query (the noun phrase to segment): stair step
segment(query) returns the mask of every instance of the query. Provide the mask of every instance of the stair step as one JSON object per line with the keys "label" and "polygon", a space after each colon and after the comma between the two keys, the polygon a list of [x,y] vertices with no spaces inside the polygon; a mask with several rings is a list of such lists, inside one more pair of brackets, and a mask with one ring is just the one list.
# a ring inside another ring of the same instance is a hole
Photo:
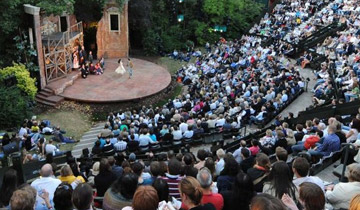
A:
{"label": "stair step", "polygon": [[42,95],[40,96],[48,97],[54,95],[53,93],[49,93],[44,91],[41,91],[36,94],[38,95]]}
{"label": "stair step", "polygon": [[64,101],[64,98],[60,96],[54,96],[54,95],[46,97],[46,96],[39,94],[41,95],[37,94],[39,95],[36,95],[36,101],[38,101],[38,102],[46,105],[55,106],[61,102]]}
{"label": "stair step", "polygon": [[41,90],[45,92],[53,95],[54,93],[55,92],[51,89],[47,87],[46,87],[43,89]]}
{"label": "stair step", "polygon": [[36,101],[37,103],[49,106],[54,107],[56,106],[56,103],[52,102],[50,102],[37,98],[36,97]]}

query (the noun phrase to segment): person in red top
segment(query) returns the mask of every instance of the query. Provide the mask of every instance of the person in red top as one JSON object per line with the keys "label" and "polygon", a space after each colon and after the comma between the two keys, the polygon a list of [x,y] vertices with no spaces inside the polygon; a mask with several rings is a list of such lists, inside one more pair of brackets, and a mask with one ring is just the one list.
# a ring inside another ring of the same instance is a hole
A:
{"label": "person in red top", "polygon": [[316,135],[310,135],[305,141],[301,141],[297,142],[297,144],[292,146],[292,150],[294,155],[297,155],[297,153],[302,151],[304,150],[308,150],[314,148],[319,141],[322,136],[323,136],[323,132],[319,130],[316,130]]}
{"label": "person in red top", "polygon": [[212,204],[215,206],[216,210],[222,210],[222,209],[224,205],[224,201],[222,195],[218,193],[213,193],[211,189],[211,187],[213,183],[212,176],[210,170],[206,168],[204,168],[200,170],[197,175],[197,179],[199,182],[201,186],[203,194],[203,196],[201,200],[201,204],[211,203]]}
{"label": "person in red top", "polygon": [[248,149],[251,151],[251,155],[254,156],[256,156],[259,152],[260,150],[259,145],[259,141],[254,139],[254,140],[251,141],[252,146]]}

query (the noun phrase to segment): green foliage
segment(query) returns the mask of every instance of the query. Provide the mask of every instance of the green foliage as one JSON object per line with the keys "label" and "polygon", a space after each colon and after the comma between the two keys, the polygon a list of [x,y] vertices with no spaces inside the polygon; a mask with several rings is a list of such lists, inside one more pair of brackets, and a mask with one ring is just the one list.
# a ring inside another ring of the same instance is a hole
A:
{"label": "green foliage", "polygon": [[76,0],[75,4],[74,5],[74,14],[75,14],[78,21],[89,22],[100,21],[103,15],[103,9],[106,0]]}
{"label": "green foliage", "polygon": [[124,6],[128,1],[129,0],[115,0],[116,2],[119,6],[119,10],[121,13]]}
{"label": "green foliage", "polygon": [[[159,0],[151,0],[152,5],[150,12],[151,16],[150,20],[151,24],[146,28],[138,29],[139,33],[143,33],[143,42],[144,49],[147,54],[155,54],[156,50],[164,52],[172,52],[174,49],[183,50],[189,49],[185,43],[189,40],[193,41],[197,45],[203,45],[207,42],[213,42],[219,39],[220,36],[231,39],[239,38],[245,32],[249,29],[256,17],[260,15],[264,5],[253,0],[205,0],[201,1],[191,0],[186,0],[182,3],[177,3],[174,10],[171,1]],[[215,25],[227,26],[227,32],[223,33],[217,32],[213,30]],[[184,21],[179,23],[175,17],[179,14],[184,15]],[[155,37],[160,37],[159,41],[155,42]],[[139,13],[144,11],[135,11]],[[160,43],[160,45],[154,45]]]}
{"label": "green foliage", "polygon": [[0,129],[4,129],[19,126],[22,122],[24,118],[29,118],[31,115],[31,109],[29,105],[31,100],[28,96],[24,95],[20,89],[15,86],[9,87],[5,87],[4,85],[0,85],[0,111],[1,109],[0,116],[1,119],[0,124]]}
{"label": "green foliage", "polygon": [[34,46],[32,49],[29,43],[28,38],[24,32],[23,32],[21,36],[20,35],[13,38],[16,42],[15,45],[17,50],[16,52],[17,58],[17,62],[19,63],[24,62],[26,66],[27,69],[29,69],[29,71],[39,71],[39,67],[36,64],[36,60],[37,52]]}
{"label": "green foliage", "polygon": [[36,0],[35,2],[36,6],[40,7],[42,9],[48,14],[60,15],[64,12],[69,13],[67,14],[72,14],[74,9],[73,4],[74,6],[75,0]]}
{"label": "green foliage", "polygon": [[144,39],[141,41],[143,41],[143,45],[144,51],[146,55],[156,55],[158,52],[158,46],[160,45],[159,40],[160,42],[160,36],[153,30],[149,30],[145,32]]}
{"label": "green foliage", "polygon": [[10,66],[0,70],[0,82],[3,82],[4,79],[9,77],[11,76],[15,76],[17,81],[17,87],[26,94],[29,98],[33,100],[35,97],[37,91],[37,87],[35,85],[35,79],[30,77],[30,73],[29,72],[24,65],[14,63],[13,66]]}

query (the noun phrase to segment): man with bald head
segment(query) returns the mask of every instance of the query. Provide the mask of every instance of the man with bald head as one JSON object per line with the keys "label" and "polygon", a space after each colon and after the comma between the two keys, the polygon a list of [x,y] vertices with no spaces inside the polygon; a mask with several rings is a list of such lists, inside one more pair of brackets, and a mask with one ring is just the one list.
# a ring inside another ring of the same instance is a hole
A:
{"label": "man with bald head", "polygon": [[[51,205],[53,202],[54,193],[57,187],[61,184],[60,180],[53,177],[53,172],[52,167],[50,164],[46,164],[42,166],[40,173],[41,177],[40,177],[31,183],[31,186],[35,188],[39,195],[40,194],[41,194],[44,190],[49,193],[49,198]],[[37,203],[41,203],[41,204],[45,203],[43,199],[41,197],[37,196]]]}

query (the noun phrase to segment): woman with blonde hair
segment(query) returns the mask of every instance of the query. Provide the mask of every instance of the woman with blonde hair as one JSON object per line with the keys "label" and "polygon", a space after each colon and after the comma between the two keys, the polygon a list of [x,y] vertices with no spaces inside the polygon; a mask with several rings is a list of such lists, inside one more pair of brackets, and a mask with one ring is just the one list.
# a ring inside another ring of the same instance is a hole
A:
{"label": "woman with blonde hair", "polygon": [[354,196],[351,200],[349,210],[360,210],[360,194],[358,194]]}
{"label": "woman with blonde hair", "polygon": [[59,180],[68,184],[70,184],[76,180],[78,180],[82,183],[86,182],[82,176],[79,176],[75,177],[69,165],[67,164],[61,168],[60,173]]}
{"label": "woman with blonde hair", "polygon": [[191,177],[187,177],[183,179],[182,179],[179,184],[179,189],[182,203],[190,209],[188,210],[215,210],[215,208],[213,204],[209,203],[202,205],[201,204],[201,200],[203,195],[200,184],[195,178]]}
{"label": "woman with blonde hair", "polygon": [[94,181],[95,177],[99,174],[100,168],[100,162],[98,161],[94,163],[91,170],[89,175],[88,178],[88,184],[93,187],[94,187],[95,183]]}

